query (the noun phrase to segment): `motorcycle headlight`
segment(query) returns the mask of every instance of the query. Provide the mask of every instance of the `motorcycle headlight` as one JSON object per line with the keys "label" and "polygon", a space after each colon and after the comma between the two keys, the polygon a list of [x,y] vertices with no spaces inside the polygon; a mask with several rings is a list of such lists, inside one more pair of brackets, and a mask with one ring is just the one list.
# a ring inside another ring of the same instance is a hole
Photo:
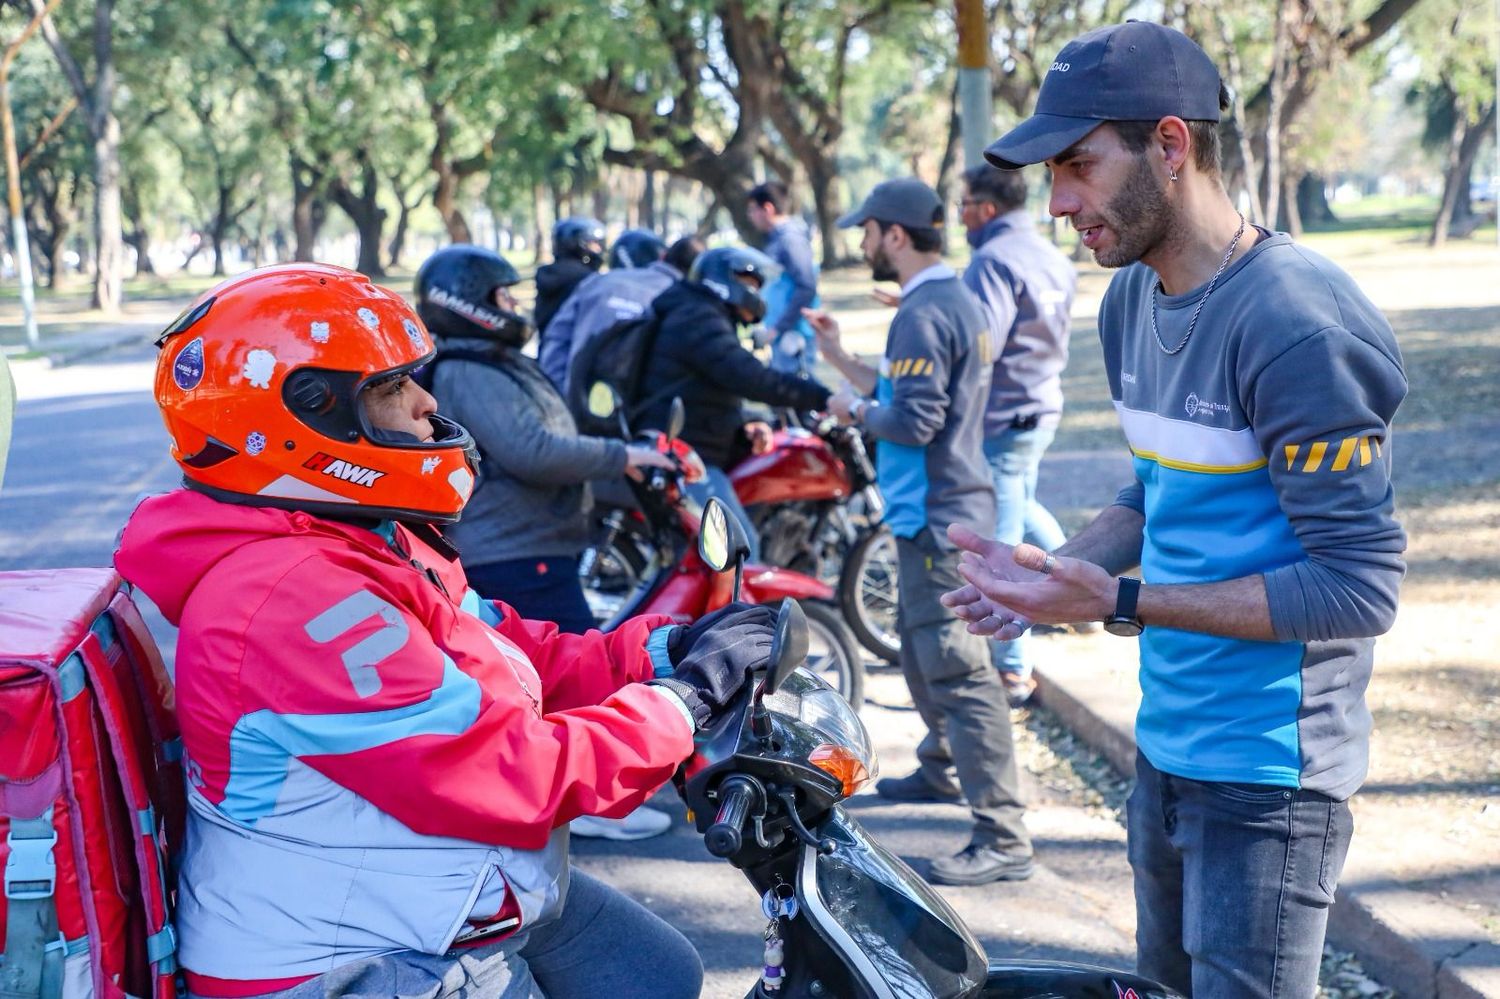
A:
{"label": "motorcycle headlight", "polygon": [[795,718],[814,733],[819,743],[808,755],[808,761],[841,782],[846,796],[850,796],[878,775],[878,763],[866,731],[856,712],[840,694],[812,673],[799,668],[766,703],[769,709]]}

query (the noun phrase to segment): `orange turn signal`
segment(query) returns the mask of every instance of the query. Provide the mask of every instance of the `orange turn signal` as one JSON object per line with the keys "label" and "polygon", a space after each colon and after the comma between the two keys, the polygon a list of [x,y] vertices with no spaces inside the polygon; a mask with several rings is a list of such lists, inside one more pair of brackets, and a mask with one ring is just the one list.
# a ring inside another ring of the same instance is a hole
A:
{"label": "orange turn signal", "polygon": [[864,762],[849,749],[841,745],[824,744],[813,750],[808,757],[809,762],[819,769],[827,773],[841,783],[845,797],[851,797],[865,784],[869,781],[869,774]]}

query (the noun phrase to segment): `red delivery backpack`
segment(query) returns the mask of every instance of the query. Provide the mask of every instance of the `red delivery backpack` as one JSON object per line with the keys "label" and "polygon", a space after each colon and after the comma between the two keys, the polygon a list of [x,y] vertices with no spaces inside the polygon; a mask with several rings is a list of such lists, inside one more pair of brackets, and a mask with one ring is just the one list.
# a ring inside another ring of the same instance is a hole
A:
{"label": "red delivery backpack", "polygon": [[171,910],[174,882],[171,861],[181,847],[185,816],[180,744],[171,679],[124,582],[111,568],[0,572],[0,865],[4,872],[4,897],[0,906],[0,999],[76,997],[170,999],[178,994]]}

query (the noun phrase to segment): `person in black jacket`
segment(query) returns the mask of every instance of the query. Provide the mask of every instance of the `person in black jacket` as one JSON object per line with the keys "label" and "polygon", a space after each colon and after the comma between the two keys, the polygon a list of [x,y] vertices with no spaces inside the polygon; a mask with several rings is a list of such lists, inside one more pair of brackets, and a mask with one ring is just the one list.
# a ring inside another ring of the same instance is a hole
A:
{"label": "person in black jacket", "polygon": [[824,409],[830,391],[815,380],[770,370],[741,345],[736,326],[758,322],[766,312],[761,290],[774,275],[775,263],[757,251],[734,246],[707,250],[696,259],[687,279],[668,288],[651,303],[661,323],[641,378],[647,403],[639,419],[643,426],[666,426],[672,398],[681,397],[687,413],[682,438],[697,451],[707,467],[707,478],[688,489],[699,502],[716,495],[744,522],[754,558],[758,549],[754,531],[724,471],[747,453],[762,453],[771,447],[771,428],[767,423],[749,419],[742,408],[746,400],[802,410]]}
{"label": "person in black jacket", "polygon": [[547,328],[553,317],[580,282],[600,270],[604,260],[605,229],[602,222],[593,218],[571,217],[558,221],[553,230],[553,262],[537,269],[536,276],[537,293],[534,314],[535,325],[541,336],[545,337]]}

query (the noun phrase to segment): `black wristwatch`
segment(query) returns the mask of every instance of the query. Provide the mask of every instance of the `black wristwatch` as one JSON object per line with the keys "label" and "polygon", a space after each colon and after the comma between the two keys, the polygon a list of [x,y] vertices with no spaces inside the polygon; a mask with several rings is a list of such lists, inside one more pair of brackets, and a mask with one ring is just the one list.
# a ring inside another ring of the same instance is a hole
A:
{"label": "black wristwatch", "polygon": [[1144,626],[1137,614],[1137,605],[1141,583],[1140,579],[1122,575],[1118,581],[1118,589],[1116,606],[1113,614],[1105,619],[1103,626],[1108,633],[1121,637],[1135,637],[1142,633]]}

